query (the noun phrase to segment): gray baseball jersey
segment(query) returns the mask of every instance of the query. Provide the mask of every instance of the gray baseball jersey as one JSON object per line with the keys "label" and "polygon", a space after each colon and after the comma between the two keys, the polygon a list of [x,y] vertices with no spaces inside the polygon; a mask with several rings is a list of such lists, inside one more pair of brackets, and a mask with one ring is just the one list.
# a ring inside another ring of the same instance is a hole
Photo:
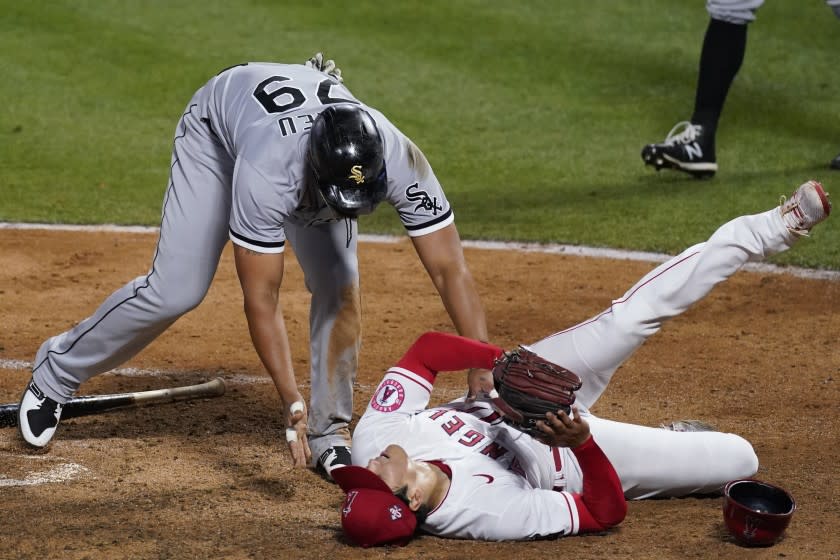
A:
{"label": "gray baseball jersey", "polygon": [[314,191],[302,187],[307,178],[306,156],[311,125],[325,105],[336,103],[351,103],[361,105],[372,115],[382,136],[388,176],[387,200],[396,208],[409,235],[418,236],[440,229],[453,221],[452,211],[440,185],[422,152],[381,113],[359,102],[343,85],[321,73],[300,65],[253,63],[228,69],[209,82],[203,102],[206,108],[206,117],[224,148],[235,161],[232,183],[233,205],[230,218],[230,235],[233,242],[259,252],[280,252],[285,242],[284,223],[290,219],[304,226],[337,219],[327,205],[310,194]]}

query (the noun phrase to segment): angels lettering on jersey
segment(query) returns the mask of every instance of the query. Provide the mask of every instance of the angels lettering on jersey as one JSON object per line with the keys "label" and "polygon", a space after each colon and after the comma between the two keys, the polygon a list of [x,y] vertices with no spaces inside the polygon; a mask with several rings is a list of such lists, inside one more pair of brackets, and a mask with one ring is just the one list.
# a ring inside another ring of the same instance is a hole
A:
{"label": "angels lettering on jersey", "polygon": [[[522,477],[527,477],[519,459],[504,444],[506,429],[501,426],[501,415],[485,403],[451,403],[440,407],[418,410],[411,404],[425,406],[428,400],[421,395],[422,403],[406,403],[407,391],[399,375],[388,375],[379,385],[370,400],[370,408],[384,414],[399,412],[423,416],[431,420],[438,430],[438,437],[445,436],[454,444],[473,451],[494,460],[504,468]],[[407,381],[410,387],[414,385],[411,381]]]}
{"label": "angels lettering on jersey", "polygon": [[[489,426],[500,425],[501,416],[488,405],[484,403],[478,403],[472,404],[462,403],[459,405],[428,409],[420,414],[427,415],[429,419],[435,421],[442,431],[456,443],[461,446],[475,450],[480,454],[494,460],[508,470],[522,477],[527,477],[517,456],[502,444],[504,428],[500,431],[491,429]],[[473,419],[467,419],[467,415],[487,424],[488,428],[483,429],[476,427]]]}

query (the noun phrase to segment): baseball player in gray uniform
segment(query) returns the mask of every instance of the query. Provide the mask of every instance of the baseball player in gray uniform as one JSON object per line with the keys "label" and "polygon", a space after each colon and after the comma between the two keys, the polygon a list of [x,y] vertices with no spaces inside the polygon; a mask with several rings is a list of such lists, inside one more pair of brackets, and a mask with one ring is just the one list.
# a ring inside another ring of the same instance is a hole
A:
{"label": "baseball player in gray uniform", "polygon": [[[196,92],[176,127],[169,184],[165,194],[159,238],[149,270],[110,295],[93,314],[68,331],[46,340],[35,355],[32,378],[22,395],[19,422],[21,436],[31,446],[44,447],[51,441],[60,420],[62,406],[86,379],[124,363],[202,301],[212,281],[224,246],[231,239],[252,342],[283,401],[287,443],[296,467],[310,462],[327,473],[336,466],[350,463],[352,391],[360,345],[360,304],[356,217],[373,211],[383,199],[394,206],[459,333],[465,337],[487,339],[485,315],[463,255],[451,205],[423,153],[380,112],[362,103],[343,85],[340,71],[318,54],[305,64],[247,63],[224,70]],[[310,313],[311,399],[309,408],[298,390],[279,298],[287,240],[293,248],[312,296]],[[474,392],[490,383],[485,372],[470,372],[469,383]]]}
{"label": "baseball player in gray uniform", "polygon": [[[765,0],[707,0],[706,5],[710,18],[705,34],[700,57],[694,108],[690,120],[677,123],[662,142],[645,145],[641,153],[644,164],[653,166],[657,171],[664,168],[679,170],[701,179],[714,176],[718,168],[715,151],[715,142],[717,127],[730,87],[740,69],[746,50],[748,25],[755,20],[755,13],[763,4]],[[826,0],[827,4],[840,19],[840,0]],[[840,154],[829,163],[831,169],[840,169]]]}

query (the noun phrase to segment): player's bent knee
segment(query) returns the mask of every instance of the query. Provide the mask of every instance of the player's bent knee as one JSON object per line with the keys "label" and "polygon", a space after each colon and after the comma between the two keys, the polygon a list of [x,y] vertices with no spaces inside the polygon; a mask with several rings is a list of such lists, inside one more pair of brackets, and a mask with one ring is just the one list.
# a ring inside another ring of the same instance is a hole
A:
{"label": "player's bent knee", "polygon": [[169,289],[166,293],[158,294],[156,304],[159,310],[159,315],[164,318],[172,319],[176,319],[195,308],[203,301],[207,290],[194,290],[190,291]]}

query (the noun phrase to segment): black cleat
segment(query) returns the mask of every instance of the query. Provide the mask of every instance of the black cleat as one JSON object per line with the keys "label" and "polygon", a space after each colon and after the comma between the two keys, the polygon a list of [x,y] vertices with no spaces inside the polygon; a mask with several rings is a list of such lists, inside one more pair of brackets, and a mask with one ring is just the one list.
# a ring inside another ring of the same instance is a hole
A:
{"label": "black cleat", "polygon": [[348,466],[352,464],[351,455],[351,448],[346,446],[335,446],[329,448],[321,454],[316,464],[316,470],[323,475],[332,480],[331,473],[334,469],[344,466]]}
{"label": "black cleat", "polygon": [[840,170],[840,154],[839,154],[830,162],[829,166],[831,169]]}
{"label": "black cleat", "polygon": [[653,165],[658,172],[662,168],[679,170],[701,179],[712,178],[718,169],[712,143],[705,139],[703,126],[684,121],[674,126],[662,143],[649,144],[644,147],[641,154],[642,158],[646,165]]}

